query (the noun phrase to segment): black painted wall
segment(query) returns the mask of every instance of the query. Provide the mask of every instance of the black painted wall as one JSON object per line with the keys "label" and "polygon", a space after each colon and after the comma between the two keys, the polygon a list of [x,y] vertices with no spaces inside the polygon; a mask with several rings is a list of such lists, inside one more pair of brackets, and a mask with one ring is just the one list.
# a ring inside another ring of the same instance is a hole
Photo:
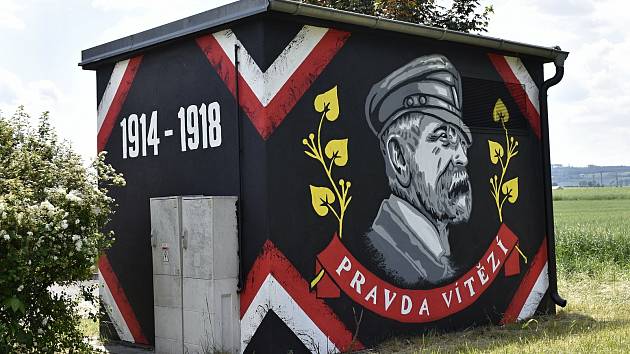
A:
{"label": "black painted wall", "polygon": [[[325,184],[321,168],[303,153],[302,139],[316,129],[320,114],[313,110],[313,99],[337,84],[341,110],[340,117],[334,124],[327,125],[323,136],[330,138],[349,138],[349,164],[338,171],[352,182],[352,201],[345,219],[344,243],[365,266],[376,267],[365,247],[365,238],[382,200],[390,194],[378,141],[367,125],[364,112],[365,99],[372,85],[396,69],[417,57],[434,53],[446,55],[463,77],[463,120],[473,131],[473,143],[468,152],[468,172],[472,183],[473,205],[470,222],[451,228],[450,241],[457,267],[465,271],[474,266],[496,234],[499,224],[488,181],[498,168],[489,161],[487,139],[503,141],[503,131],[492,119],[492,110],[497,99],[501,98],[510,113],[509,132],[519,140],[519,154],[510,165],[511,174],[519,177],[520,200],[506,209],[504,221],[520,238],[520,249],[532,258],[544,238],[544,209],[540,144],[488,57],[487,49],[397,34],[340,26],[351,34],[345,44],[267,140],[262,139],[242,110],[242,216],[244,275],[248,274],[265,241],[271,240],[307,281],[313,278],[315,255],[325,248],[337,227],[334,219],[318,217],[312,210],[308,184]],[[149,205],[149,198],[174,195],[239,195],[236,101],[195,41],[191,38],[162,46],[144,53],[141,65],[106,146],[108,162],[125,175],[128,187],[111,192],[119,206],[109,227],[116,232],[116,242],[107,255],[146,336],[151,342],[154,338]],[[499,277],[474,305],[448,318],[428,324],[401,324],[365,311],[358,339],[368,346],[396,334],[415,334],[431,330],[450,330],[499,321],[521,280],[527,266],[521,263],[521,274],[513,277]],[[300,18],[265,14],[231,26],[241,42],[262,70],[266,70],[306,22],[329,27],[333,25]],[[178,108],[208,102],[219,102],[221,109],[222,143],[220,147],[180,152]],[[149,114],[157,109],[160,135],[159,156],[122,159],[120,121],[131,114]],[[274,314],[269,314],[259,328],[248,349],[258,352],[274,352],[278,343],[286,343],[295,353],[306,349]],[[356,304],[342,294],[341,298],[325,300],[349,329],[354,327],[352,309]],[[539,87],[543,81],[542,62],[523,56],[523,62]],[[99,102],[114,64],[106,64],[96,70]],[[539,310],[550,311],[552,307],[546,296]],[[176,129],[172,137],[163,137],[164,129]]]}

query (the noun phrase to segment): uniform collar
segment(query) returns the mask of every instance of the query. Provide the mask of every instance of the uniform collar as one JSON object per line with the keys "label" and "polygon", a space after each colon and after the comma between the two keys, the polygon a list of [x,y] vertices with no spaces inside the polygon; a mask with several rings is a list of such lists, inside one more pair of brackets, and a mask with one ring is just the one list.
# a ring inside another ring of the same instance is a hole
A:
{"label": "uniform collar", "polygon": [[448,240],[443,240],[435,225],[423,214],[408,202],[394,195],[390,195],[389,199],[387,200],[389,205],[397,215],[401,218],[409,232],[429,250],[435,259],[439,259],[443,256],[450,256],[450,249],[444,246],[444,241],[448,245]]}

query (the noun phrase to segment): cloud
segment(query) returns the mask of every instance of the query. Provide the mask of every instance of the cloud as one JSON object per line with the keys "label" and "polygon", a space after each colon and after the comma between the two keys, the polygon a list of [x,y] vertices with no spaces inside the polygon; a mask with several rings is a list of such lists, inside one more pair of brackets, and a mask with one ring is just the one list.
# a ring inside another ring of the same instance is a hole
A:
{"label": "cloud", "polygon": [[92,0],[92,7],[111,16],[116,15],[117,21],[101,34],[99,41],[103,43],[133,34],[202,12],[206,11],[212,8],[236,1],[237,0],[214,0],[211,5],[206,1],[198,0],[181,2],[174,6],[172,1],[162,0]]}
{"label": "cloud", "polygon": [[[11,116],[19,106],[23,105],[32,118],[32,123],[36,124],[36,119],[45,111],[50,112],[50,121],[60,137],[71,142],[76,152],[82,155],[85,160],[89,160],[95,156],[96,150],[95,140],[96,134],[95,109],[95,103],[93,99],[93,90],[85,90],[81,93],[65,91],[49,80],[41,80],[25,81],[10,71],[0,67],[0,113],[4,116]],[[87,80],[86,85],[91,84],[90,80]]]}
{"label": "cloud", "polygon": [[17,30],[22,30],[25,28],[25,24],[21,17],[17,14],[24,9],[15,1],[11,0],[0,0],[0,28],[10,29]]}
{"label": "cloud", "polygon": [[[562,81],[549,91],[549,108],[551,155],[553,162],[576,165],[599,164],[630,164],[630,141],[627,137],[630,130],[627,108],[630,103],[630,65],[626,64],[630,51],[630,37],[626,30],[627,20],[624,2],[617,0],[603,0],[596,3],[584,0],[549,1],[542,0],[507,0],[495,5],[495,13],[490,23],[489,34],[498,37],[546,46],[558,44],[570,53],[565,65],[565,75]],[[554,75],[554,66],[546,65],[545,77]]]}
{"label": "cloud", "polygon": [[6,114],[10,114],[20,105],[28,106],[31,111],[42,112],[48,110],[48,107],[56,106],[62,98],[62,93],[52,81],[46,80],[39,80],[25,83],[15,74],[0,67],[0,109]]}

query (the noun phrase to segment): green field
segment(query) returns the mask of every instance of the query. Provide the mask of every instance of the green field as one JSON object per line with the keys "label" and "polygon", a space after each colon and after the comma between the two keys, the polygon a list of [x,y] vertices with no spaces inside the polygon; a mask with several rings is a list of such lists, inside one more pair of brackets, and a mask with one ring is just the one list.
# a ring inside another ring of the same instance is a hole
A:
{"label": "green field", "polygon": [[368,352],[431,353],[448,353],[452,352],[475,353],[630,353],[630,188],[568,188],[554,191],[554,207],[556,234],[556,245],[559,275],[559,292],[570,303],[563,309],[558,307],[557,315],[543,317],[505,326],[488,326],[447,334],[438,334],[392,340]]}
{"label": "green field", "polygon": [[630,199],[630,187],[619,188],[615,187],[605,187],[601,188],[568,188],[556,190],[553,191],[553,201],[576,200],[605,200]]}
{"label": "green field", "polygon": [[[630,194],[626,194],[627,199],[589,200],[576,200],[570,199],[554,201],[554,207],[558,264],[561,272],[570,275],[577,273],[585,273],[591,275],[600,274],[604,276],[618,274],[626,277],[630,272]],[[573,190],[565,190],[561,193],[573,192],[592,197],[592,191]]]}

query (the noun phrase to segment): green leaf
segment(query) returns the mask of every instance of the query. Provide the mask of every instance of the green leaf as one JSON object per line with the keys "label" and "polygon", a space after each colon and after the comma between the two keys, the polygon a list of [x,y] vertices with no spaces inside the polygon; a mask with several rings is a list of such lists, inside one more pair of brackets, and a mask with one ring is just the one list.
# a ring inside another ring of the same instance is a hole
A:
{"label": "green leaf", "polygon": [[3,303],[4,306],[9,308],[13,310],[15,312],[20,311],[25,314],[25,307],[22,301],[18,299],[18,298],[14,296],[5,300]]}

